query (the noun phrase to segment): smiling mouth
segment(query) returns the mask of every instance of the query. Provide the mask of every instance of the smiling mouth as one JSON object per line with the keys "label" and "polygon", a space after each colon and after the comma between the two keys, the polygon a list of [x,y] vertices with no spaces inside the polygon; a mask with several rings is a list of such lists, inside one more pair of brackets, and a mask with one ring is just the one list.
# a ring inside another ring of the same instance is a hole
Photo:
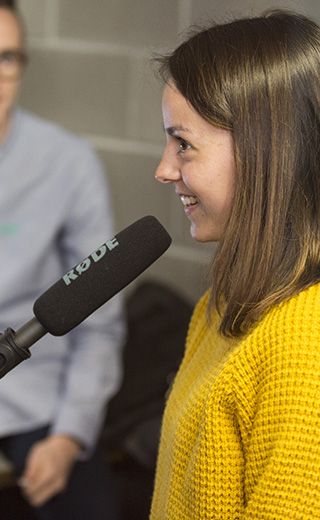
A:
{"label": "smiling mouth", "polygon": [[198,203],[198,199],[195,197],[194,196],[180,195],[180,199],[184,207],[188,207],[196,205]]}

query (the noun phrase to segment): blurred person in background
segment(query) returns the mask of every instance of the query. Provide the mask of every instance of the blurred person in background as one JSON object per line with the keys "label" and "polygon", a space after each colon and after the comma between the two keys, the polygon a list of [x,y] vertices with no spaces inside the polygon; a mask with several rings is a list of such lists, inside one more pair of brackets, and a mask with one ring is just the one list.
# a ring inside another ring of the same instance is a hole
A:
{"label": "blurred person in background", "polygon": [[[85,141],[56,126],[16,107],[15,103],[27,58],[23,22],[13,2],[0,2],[0,237],[3,268],[0,273],[0,331],[10,326],[17,328],[31,318],[33,302],[49,285],[113,235],[111,208],[104,171],[96,155]],[[120,378],[119,351],[123,336],[123,325],[120,298],[116,297],[65,337],[56,338],[47,334],[33,350],[32,357],[0,380],[0,449],[12,463],[24,495],[40,519],[95,519],[116,519],[112,485],[107,468],[96,446],[105,415],[106,404],[118,387]]]}

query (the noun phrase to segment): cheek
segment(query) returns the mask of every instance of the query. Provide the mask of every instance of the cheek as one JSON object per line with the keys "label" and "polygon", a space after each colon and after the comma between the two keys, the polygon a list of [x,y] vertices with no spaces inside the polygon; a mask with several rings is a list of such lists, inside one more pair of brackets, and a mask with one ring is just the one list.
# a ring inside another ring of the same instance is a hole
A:
{"label": "cheek", "polygon": [[190,161],[190,162],[185,161],[184,159],[182,166],[180,163],[180,169],[182,180],[185,186],[188,187],[192,192],[198,186],[200,185],[199,178],[201,178],[200,169]]}
{"label": "cheek", "polygon": [[8,83],[8,84],[2,91],[5,96],[8,100],[15,98],[19,89],[19,83],[11,83],[13,84]]}
{"label": "cheek", "polygon": [[204,196],[206,196],[208,201],[210,201],[214,210],[219,213],[228,214],[231,208],[235,191],[235,182],[234,169],[223,169],[219,171],[211,171],[211,175],[207,175],[207,182],[203,189]]}

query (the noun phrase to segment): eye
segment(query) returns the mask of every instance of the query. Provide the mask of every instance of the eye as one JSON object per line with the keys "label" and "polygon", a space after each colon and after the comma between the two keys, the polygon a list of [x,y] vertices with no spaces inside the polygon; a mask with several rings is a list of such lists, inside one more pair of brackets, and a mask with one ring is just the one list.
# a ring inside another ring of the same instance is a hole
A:
{"label": "eye", "polygon": [[4,63],[11,64],[17,62],[17,55],[13,52],[8,51],[1,53],[1,62]]}
{"label": "eye", "polygon": [[176,138],[178,142],[179,151],[177,152],[180,154],[184,154],[187,150],[191,149],[191,145],[185,140],[182,138],[177,136]]}

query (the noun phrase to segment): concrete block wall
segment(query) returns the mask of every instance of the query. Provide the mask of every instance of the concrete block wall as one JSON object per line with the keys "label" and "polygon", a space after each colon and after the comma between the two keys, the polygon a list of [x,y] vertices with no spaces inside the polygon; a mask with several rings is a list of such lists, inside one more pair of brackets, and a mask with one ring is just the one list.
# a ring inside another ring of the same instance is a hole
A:
{"label": "concrete block wall", "polygon": [[155,168],[160,158],[164,141],[161,112],[161,86],[155,78],[150,62],[151,54],[172,49],[180,40],[181,34],[191,24],[205,22],[210,18],[221,21],[240,15],[260,13],[265,9],[283,7],[296,10],[320,20],[320,2],[316,0],[289,0],[275,3],[265,0],[116,0],[20,0],[18,4],[26,21],[31,59],[24,81],[20,104],[41,116],[54,120],[67,128],[88,138],[105,162],[112,191],[117,231],[121,230],[136,219],[147,214],[153,214],[164,224],[174,239],[173,244],[166,254],[149,269],[144,276],[157,278],[179,289],[188,298],[195,300],[205,288],[205,276],[214,245],[198,245],[190,239],[188,222],[171,187],[158,185],[153,178]]}

